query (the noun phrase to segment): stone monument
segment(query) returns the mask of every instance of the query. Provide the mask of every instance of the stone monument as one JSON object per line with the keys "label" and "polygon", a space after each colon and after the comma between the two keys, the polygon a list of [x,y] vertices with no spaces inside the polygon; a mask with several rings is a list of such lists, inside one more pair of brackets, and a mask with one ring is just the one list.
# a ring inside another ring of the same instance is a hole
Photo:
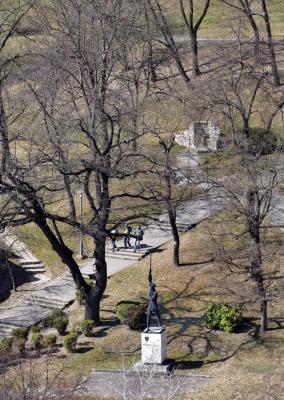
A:
{"label": "stone monument", "polygon": [[[167,339],[166,335],[165,328],[161,326],[160,312],[157,300],[158,300],[158,294],[155,283],[152,281],[152,277],[151,264],[150,266],[148,277],[149,287],[149,302],[147,314],[147,327],[142,333],[141,338],[142,360],[142,364],[163,364],[167,357]],[[151,326],[152,314],[155,314],[158,322],[158,327]]]}
{"label": "stone monument", "polygon": [[[173,369],[175,364],[173,360],[171,361],[167,360],[167,340],[165,327],[161,325],[160,313],[158,303],[158,295],[155,283],[152,282],[151,259],[150,255],[150,267],[148,276],[149,286],[149,303],[147,315],[147,328],[141,333],[141,361],[135,364],[132,368],[132,370],[147,371],[154,369],[155,373],[169,374]],[[152,326],[152,314],[156,315],[158,326]]]}
{"label": "stone monument", "polygon": [[203,152],[216,151],[220,146],[220,129],[218,125],[211,122],[194,122],[190,124],[189,129],[175,135],[175,141],[179,144],[192,150]]}

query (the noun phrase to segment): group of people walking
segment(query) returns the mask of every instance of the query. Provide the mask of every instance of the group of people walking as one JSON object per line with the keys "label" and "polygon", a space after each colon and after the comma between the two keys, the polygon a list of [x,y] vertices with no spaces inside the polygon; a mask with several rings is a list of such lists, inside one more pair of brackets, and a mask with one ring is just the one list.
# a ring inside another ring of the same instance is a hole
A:
{"label": "group of people walking", "polygon": [[[134,247],[134,252],[135,252],[140,249],[140,243],[143,239],[144,232],[140,224],[139,223],[134,232],[131,226],[127,224],[125,224],[125,229],[123,233],[123,239],[124,247],[125,249],[129,248],[131,249],[132,247],[131,242],[131,238],[135,238]],[[119,251],[119,249],[116,244],[118,233],[114,228],[110,233],[112,248],[113,253],[115,250]]]}

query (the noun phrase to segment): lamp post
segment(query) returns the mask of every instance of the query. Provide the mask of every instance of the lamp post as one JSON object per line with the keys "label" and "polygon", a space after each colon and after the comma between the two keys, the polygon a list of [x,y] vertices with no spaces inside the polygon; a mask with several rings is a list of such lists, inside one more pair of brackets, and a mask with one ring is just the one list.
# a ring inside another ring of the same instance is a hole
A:
{"label": "lamp post", "polygon": [[[82,227],[83,219],[83,200],[84,188],[80,188],[80,190],[78,192],[80,199],[80,223]],[[81,259],[85,258],[84,257],[83,246],[83,233],[81,228],[80,233],[80,249],[79,254]]]}

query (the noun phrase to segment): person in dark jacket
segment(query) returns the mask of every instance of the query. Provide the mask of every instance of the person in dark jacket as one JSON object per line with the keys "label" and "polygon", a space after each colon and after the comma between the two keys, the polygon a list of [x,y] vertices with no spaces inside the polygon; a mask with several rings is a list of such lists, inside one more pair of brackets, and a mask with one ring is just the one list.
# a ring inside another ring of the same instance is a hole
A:
{"label": "person in dark jacket", "polygon": [[125,224],[125,228],[124,245],[125,249],[130,248],[131,248],[130,237],[130,235],[132,231],[131,225],[130,227],[128,224]]}

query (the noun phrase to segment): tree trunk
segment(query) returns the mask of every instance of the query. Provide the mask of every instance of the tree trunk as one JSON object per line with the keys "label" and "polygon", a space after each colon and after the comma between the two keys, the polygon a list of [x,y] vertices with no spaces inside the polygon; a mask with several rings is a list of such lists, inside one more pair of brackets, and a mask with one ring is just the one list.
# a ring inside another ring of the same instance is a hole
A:
{"label": "tree trunk", "polygon": [[101,236],[95,240],[95,247],[94,254],[96,262],[96,282],[94,286],[88,288],[85,297],[86,302],[85,309],[85,319],[93,320],[95,325],[100,325],[100,302],[107,285],[107,267],[105,259],[105,237]]}
{"label": "tree trunk", "polygon": [[259,62],[260,54],[260,36],[258,27],[252,14],[250,8],[248,8],[248,9],[244,7],[244,12],[249,21],[250,24],[253,30],[254,34],[255,41],[254,42],[254,51],[255,61],[258,62]]}
{"label": "tree trunk", "polygon": [[200,75],[201,73],[199,68],[198,55],[198,49],[197,36],[197,32],[193,30],[193,31],[190,32],[191,42],[192,63],[192,68],[193,76],[196,77]]}
{"label": "tree trunk", "polygon": [[247,216],[248,231],[250,235],[251,241],[251,247],[250,251],[251,257],[251,278],[256,284],[256,288],[258,296],[260,307],[260,315],[261,325],[260,329],[262,333],[267,330],[267,304],[266,291],[264,281],[264,276],[262,266],[261,242],[260,233],[259,213],[260,211],[256,191],[252,190],[247,193],[248,207],[249,212]]}
{"label": "tree trunk", "polygon": [[261,332],[265,332],[268,328],[267,315],[267,301],[265,300],[264,299],[261,303],[260,307],[261,319],[261,325],[260,330]]}
{"label": "tree trunk", "polygon": [[269,49],[271,66],[272,70],[273,80],[274,78],[274,83],[277,87],[281,85],[277,64],[274,48],[273,43],[272,34],[269,17],[266,5],[266,0],[261,0],[262,8],[263,12],[263,16],[265,23],[267,35],[268,45]]}
{"label": "tree trunk", "polygon": [[173,263],[176,267],[180,265],[179,256],[180,241],[179,234],[176,223],[176,218],[174,213],[171,207],[168,207],[168,212],[169,220],[171,227],[174,241],[173,256]]}

